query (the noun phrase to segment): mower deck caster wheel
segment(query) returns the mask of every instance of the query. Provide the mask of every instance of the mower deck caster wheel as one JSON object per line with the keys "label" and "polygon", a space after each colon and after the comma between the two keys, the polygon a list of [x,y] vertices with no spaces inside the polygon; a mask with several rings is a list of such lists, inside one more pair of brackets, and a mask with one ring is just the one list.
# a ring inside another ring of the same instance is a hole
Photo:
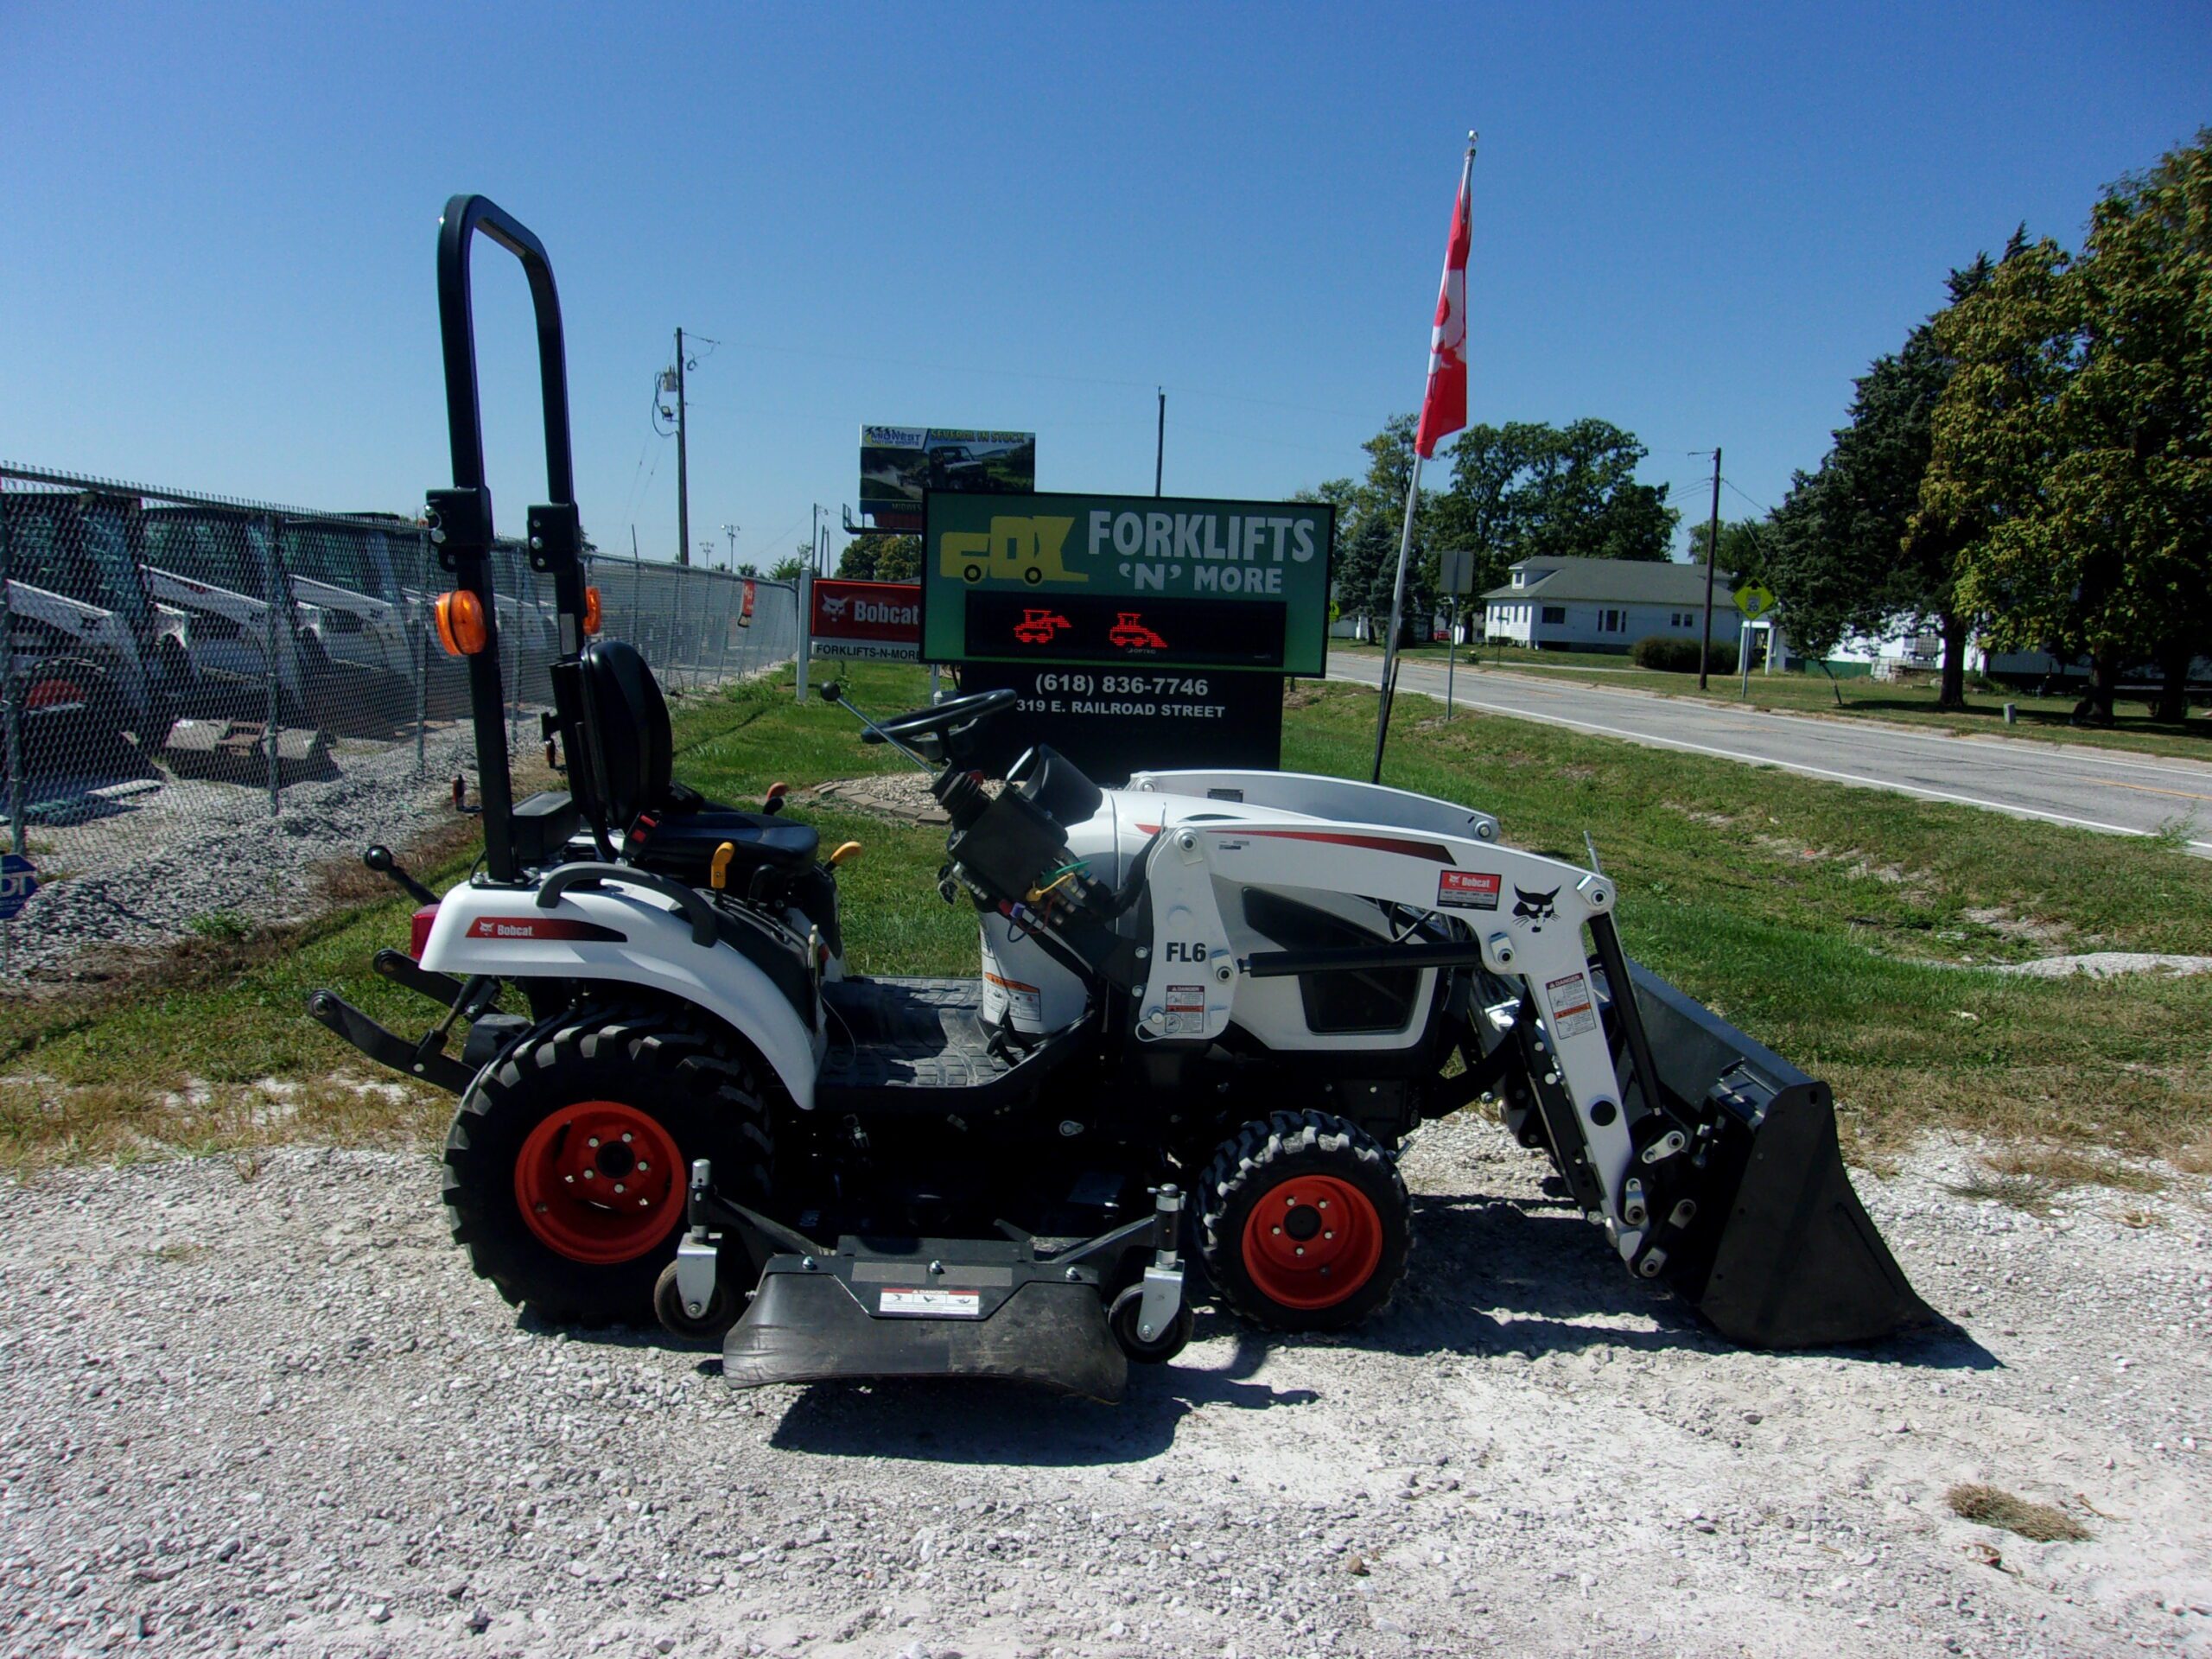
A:
{"label": "mower deck caster wheel", "polygon": [[677,1281],[677,1262],[671,1261],[663,1268],[655,1283],[652,1299],[654,1313],[664,1328],[681,1341],[702,1342],[719,1340],[734,1322],[735,1313],[728,1294],[718,1283],[702,1313],[694,1316],[686,1307]]}
{"label": "mower deck caster wheel", "polygon": [[1142,1285],[1130,1285],[1116,1296],[1109,1311],[1110,1332],[1130,1361],[1141,1363],[1164,1363],[1173,1359],[1186,1346],[1194,1329],[1194,1312],[1187,1301],[1181,1302],[1167,1329],[1149,1341],[1138,1335],[1142,1297]]}

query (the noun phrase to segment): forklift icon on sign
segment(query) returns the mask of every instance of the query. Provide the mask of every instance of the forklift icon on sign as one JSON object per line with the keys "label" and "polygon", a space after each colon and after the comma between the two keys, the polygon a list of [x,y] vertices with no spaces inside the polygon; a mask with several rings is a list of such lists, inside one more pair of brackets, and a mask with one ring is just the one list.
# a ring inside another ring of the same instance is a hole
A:
{"label": "forklift icon on sign", "polygon": [[1024,644],[1042,645],[1050,643],[1057,632],[1074,626],[1065,616],[1045,609],[1026,608],[1020,622],[1014,626],[1013,633],[1015,639]]}
{"label": "forklift icon on sign", "polygon": [[941,540],[941,574],[974,585],[987,578],[1018,580],[1029,586],[1088,582],[1084,574],[1066,569],[1062,562],[1063,544],[1075,521],[1071,518],[995,516],[986,532],[947,532]]}
{"label": "forklift icon on sign", "polygon": [[1168,643],[1154,630],[1143,623],[1141,613],[1117,613],[1117,620],[1109,632],[1109,642],[1116,647],[1127,650],[1166,650]]}

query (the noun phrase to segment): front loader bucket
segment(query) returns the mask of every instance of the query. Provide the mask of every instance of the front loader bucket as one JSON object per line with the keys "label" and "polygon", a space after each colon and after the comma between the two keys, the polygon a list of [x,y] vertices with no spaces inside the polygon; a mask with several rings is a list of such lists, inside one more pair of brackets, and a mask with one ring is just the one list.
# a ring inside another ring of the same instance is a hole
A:
{"label": "front loader bucket", "polygon": [[1840,1157],[1830,1089],[1757,1043],[1669,983],[1631,963],[1637,1004],[1662,1087],[1688,1115],[1716,1122],[1698,1195],[1699,1216],[1664,1275],[1723,1336],[1749,1346],[1786,1349],[1870,1341],[1938,1320],[1911,1287],[1866,1213]]}

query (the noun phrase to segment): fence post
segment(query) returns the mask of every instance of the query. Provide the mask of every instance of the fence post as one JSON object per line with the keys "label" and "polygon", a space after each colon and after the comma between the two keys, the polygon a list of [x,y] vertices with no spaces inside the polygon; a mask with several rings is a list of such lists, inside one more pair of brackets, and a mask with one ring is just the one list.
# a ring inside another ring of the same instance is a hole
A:
{"label": "fence post", "polygon": [[276,583],[281,576],[282,520],[272,518],[266,522],[270,538],[270,579],[265,588],[265,646],[267,697],[267,723],[264,740],[267,760],[267,781],[271,817],[281,816],[281,764],[279,752],[282,708],[279,661],[280,616]]}
{"label": "fence post", "polygon": [[793,588],[797,613],[798,635],[796,682],[796,700],[803,705],[807,697],[809,662],[811,645],[811,625],[812,571],[809,569],[802,570]]}
{"label": "fence post", "polygon": [[20,684],[13,643],[10,547],[4,502],[5,476],[0,474],[0,723],[4,723],[4,750],[8,779],[8,815],[11,852],[20,856],[27,855],[25,758],[22,741]]}
{"label": "fence post", "polygon": [[[403,615],[406,616],[412,645],[411,654],[415,673],[415,727],[416,775],[422,778],[426,772],[427,692],[429,628],[428,617],[416,613],[415,602],[408,600],[404,582],[400,593]],[[416,571],[418,592],[422,592],[423,571],[429,563],[426,540],[418,535]]]}

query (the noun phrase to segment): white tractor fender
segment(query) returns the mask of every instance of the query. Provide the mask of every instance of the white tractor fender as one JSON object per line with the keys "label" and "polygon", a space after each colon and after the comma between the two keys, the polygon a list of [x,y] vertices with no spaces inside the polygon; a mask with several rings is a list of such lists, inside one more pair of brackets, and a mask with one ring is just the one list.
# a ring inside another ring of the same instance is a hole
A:
{"label": "white tractor fender", "polygon": [[564,892],[551,908],[539,908],[534,890],[461,886],[443,896],[421,958],[423,968],[461,977],[480,975],[505,979],[572,978],[648,988],[699,1007],[726,1022],[755,1047],[799,1109],[811,1109],[819,1058],[827,1041],[819,1027],[812,1033],[769,976],[729,944],[696,944],[690,923],[664,899],[648,891],[612,886]]}

